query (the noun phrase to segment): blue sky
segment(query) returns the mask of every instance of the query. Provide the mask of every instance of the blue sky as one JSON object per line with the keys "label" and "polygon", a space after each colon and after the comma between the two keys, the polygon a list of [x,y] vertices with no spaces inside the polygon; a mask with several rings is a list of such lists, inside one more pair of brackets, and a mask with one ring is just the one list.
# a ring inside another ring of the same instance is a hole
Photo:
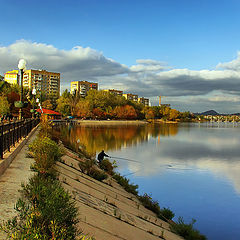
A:
{"label": "blue sky", "polygon": [[240,2],[236,0],[203,0],[199,1],[189,0],[150,0],[146,1],[136,0],[44,0],[40,1],[32,0],[0,0],[1,17],[0,26],[1,31],[0,46],[0,74],[4,74],[7,70],[16,68],[18,59],[22,57],[26,58],[29,68],[44,68],[48,70],[62,72],[62,89],[69,88],[71,80],[82,80],[97,81],[101,88],[113,88],[149,97],[153,105],[157,103],[157,95],[164,95],[166,103],[171,103],[172,107],[184,111],[204,111],[210,109],[214,109],[220,112],[240,112],[240,86],[240,75],[239,71],[240,59],[238,54],[240,34],[239,28],[240,18]]}

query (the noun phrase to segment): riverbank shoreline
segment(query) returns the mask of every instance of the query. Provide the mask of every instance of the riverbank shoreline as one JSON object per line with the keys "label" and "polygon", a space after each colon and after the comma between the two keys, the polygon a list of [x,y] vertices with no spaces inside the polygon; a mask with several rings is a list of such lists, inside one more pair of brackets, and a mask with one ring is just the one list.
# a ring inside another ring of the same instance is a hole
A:
{"label": "riverbank shoreline", "polygon": [[180,122],[174,121],[164,120],[160,119],[148,120],[80,120],[78,119],[73,121],[77,122],[79,125],[83,126],[87,126],[87,125],[91,126],[102,125],[113,125],[117,126],[122,125],[140,125],[153,124],[177,124]]}
{"label": "riverbank shoreline", "polygon": [[81,125],[92,125],[90,126],[97,125],[128,125],[144,125],[149,123],[149,122],[142,120],[75,120]]}

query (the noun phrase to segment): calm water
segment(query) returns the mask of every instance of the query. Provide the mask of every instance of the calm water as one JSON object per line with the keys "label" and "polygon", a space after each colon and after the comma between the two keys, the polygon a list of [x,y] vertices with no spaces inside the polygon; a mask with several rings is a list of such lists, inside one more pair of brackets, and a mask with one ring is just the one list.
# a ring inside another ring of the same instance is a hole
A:
{"label": "calm water", "polygon": [[160,207],[169,207],[176,214],[175,221],[180,215],[189,223],[193,217],[197,220],[195,227],[208,237],[211,240],[235,240],[240,239],[240,136],[240,124],[226,123],[217,124],[205,123],[203,124],[157,125],[118,127],[67,127],[61,131],[65,139],[75,145],[80,139],[80,144],[84,145],[87,151],[93,154],[97,153],[103,149],[111,156],[126,158],[139,161],[138,163],[116,159],[118,164],[118,171],[129,178],[131,182],[139,185],[139,194],[147,193],[151,194],[153,199],[159,201]]}

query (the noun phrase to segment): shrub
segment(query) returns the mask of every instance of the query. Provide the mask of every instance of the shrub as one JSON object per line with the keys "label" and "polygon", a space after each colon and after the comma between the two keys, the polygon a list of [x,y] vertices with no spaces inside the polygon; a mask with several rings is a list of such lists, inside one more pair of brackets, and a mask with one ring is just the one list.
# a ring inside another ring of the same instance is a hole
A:
{"label": "shrub", "polygon": [[114,175],[114,168],[118,167],[114,164],[116,163],[114,161],[113,164],[107,159],[104,159],[104,161],[103,159],[99,165],[101,169],[105,171],[110,175]]}
{"label": "shrub", "polygon": [[179,217],[178,220],[178,222],[170,225],[171,230],[177,234],[183,237],[184,239],[189,240],[205,240],[208,239],[197,230],[193,228],[193,226],[196,221],[196,220],[193,219],[191,223],[188,224],[184,223],[184,221],[182,217]]}
{"label": "shrub", "polygon": [[172,219],[175,215],[169,208],[165,208],[164,206],[164,208],[160,210],[160,213],[158,217],[162,219],[163,220],[167,220],[165,219],[169,220],[173,220]]}
{"label": "shrub", "polygon": [[82,172],[88,175],[89,175],[90,171],[92,168],[96,163],[96,161],[92,159],[86,159],[85,161],[81,162],[78,163],[79,166]]}
{"label": "shrub", "polygon": [[131,184],[129,183],[129,179],[126,178],[117,173],[113,175],[113,177],[126,191],[135,195],[138,195],[138,190],[137,192],[138,186],[138,185]]}
{"label": "shrub", "polygon": [[16,205],[16,208],[18,215],[1,226],[1,229],[7,233],[9,239],[59,239],[66,240],[75,239],[78,234],[76,226],[77,222],[77,209],[73,200],[69,194],[65,191],[58,181],[51,178],[45,178],[36,175],[30,179],[28,185],[22,185],[21,196]]}
{"label": "shrub", "polygon": [[53,168],[56,161],[60,160],[62,155],[62,151],[59,147],[54,141],[47,137],[37,137],[29,146],[29,150],[31,151],[34,158],[35,162],[31,168],[41,174],[43,174],[47,176],[49,175],[53,175],[55,172]]}
{"label": "shrub", "polygon": [[89,173],[89,177],[90,176],[99,181],[101,181],[107,178],[108,177],[107,174],[106,174],[103,172],[99,170],[92,168]]}
{"label": "shrub", "polygon": [[143,196],[138,196],[138,198],[141,202],[143,205],[143,206],[152,211],[158,215],[160,215],[161,212],[160,207],[157,201],[154,201],[151,196],[145,193]]}
{"label": "shrub", "polygon": [[94,168],[96,161],[92,159],[88,159],[83,162],[79,162],[79,166],[82,171],[83,172],[89,176],[90,176],[97,180],[101,181],[107,178],[109,176],[103,172],[95,168]]}
{"label": "shrub", "polygon": [[46,117],[42,116],[44,117],[41,117],[40,129],[39,134],[40,137],[50,137],[50,131],[52,127],[51,124]]}

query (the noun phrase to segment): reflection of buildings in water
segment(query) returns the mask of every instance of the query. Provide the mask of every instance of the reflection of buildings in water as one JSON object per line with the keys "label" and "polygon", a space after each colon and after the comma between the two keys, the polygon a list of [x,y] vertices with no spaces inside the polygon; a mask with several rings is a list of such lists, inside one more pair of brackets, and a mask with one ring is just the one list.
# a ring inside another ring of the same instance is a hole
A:
{"label": "reflection of buildings in water", "polygon": [[70,142],[72,144],[76,144],[78,140],[80,140],[80,144],[85,146],[87,152],[94,154],[102,150],[119,150],[119,149],[137,145],[143,142],[148,142],[151,137],[158,137],[160,140],[160,135],[165,136],[176,135],[178,131],[176,124],[170,124],[154,125],[148,124],[150,125],[138,126],[140,125],[122,126],[96,126],[92,127],[86,126],[72,126],[71,128],[65,127],[61,127],[61,134],[64,135],[65,140]]}

